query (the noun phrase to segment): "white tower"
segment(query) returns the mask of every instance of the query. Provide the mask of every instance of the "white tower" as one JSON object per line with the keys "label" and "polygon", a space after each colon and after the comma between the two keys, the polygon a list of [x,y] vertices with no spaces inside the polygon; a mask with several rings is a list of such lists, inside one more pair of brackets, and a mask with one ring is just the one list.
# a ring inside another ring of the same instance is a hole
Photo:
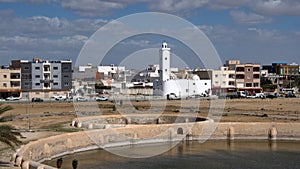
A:
{"label": "white tower", "polygon": [[160,80],[162,81],[166,81],[170,80],[170,48],[168,48],[167,43],[164,41],[162,44],[162,48],[160,50]]}

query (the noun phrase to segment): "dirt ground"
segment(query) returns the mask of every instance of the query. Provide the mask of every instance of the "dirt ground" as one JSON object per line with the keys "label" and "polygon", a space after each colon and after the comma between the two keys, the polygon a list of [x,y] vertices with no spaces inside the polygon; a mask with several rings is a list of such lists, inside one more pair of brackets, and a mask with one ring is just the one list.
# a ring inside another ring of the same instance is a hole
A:
{"label": "dirt ground", "polygon": [[[121,107],[131,106],[135,111],[131,113],[158,113],[154,110],[164,110],[164,113],[173,114],[177,114],[180,112],[187,112],[192,111],[198,113],[198,116],[207,117],[209,112],[215,111],[220,113],[222,116],[220,121],[227,122],[245,122],[250,121],[254,122],[263,121],[294,122],[299,122],[300,118],[300,98],[278,98],[276,99],[240,99],[220,100],[216,100],[216,102],[207,100],[175,100],[164,103],[161,101],[132,101],[128,103],[124,102]],[[3,104],[3,106],[8,105],[12,106],[13,110],[6,112],[3,116],[8,116],[7,123],[12,125],[21,130],[34,129],[39,130],[43,130],[52,128],[55,129],[68,126],[75,117],[80,116],[78,112],[82,112],[86,115],[115,114],[123,113],[117,110],[121,103],[117,103],[114,107],[114,103],[108,101],[106,102],[74,102],[62,102],[40,103],[8,104]],[[218,104],[224,104],[224,109],[222,109],[222,105],[216,105]],[[165,103],[167,107],[162,107]]]}
{"label": "dirt ground", "polygon": [[[5,113],[6,120],[0,124],[9,124],[14,126],[22,132],[23,138],[20,138],[24,144],[32,140],[62,133],[63,132],[73,132],[81,130],[70,126],[72,119],[82,115],[121,114],[125,108],[129,113],[160,113],[162,109],[165,114],[195,113],[200,117],[208,117],[214,119],[219,119],[223,122],[283,122],[296,123],[300,122],[300,98],[277,98],[275,99],[243,99],[221,100],[175,100],[164,102],[166,101],[142,101],[120,102],[114,103],[109,101],[103,102],[85,102],[75,103],[71,102],[27,103],[23,103],[3,104],[3,106],[8,105],[12,106],[14,109]],[[9,161],[10,155],[14,152],[1,145],[0,146],[0,152],[1,156],[0,161],[0,167],[12,167],[12,164],[5,164]],[[27,132],[30,130],[35,132]]]}

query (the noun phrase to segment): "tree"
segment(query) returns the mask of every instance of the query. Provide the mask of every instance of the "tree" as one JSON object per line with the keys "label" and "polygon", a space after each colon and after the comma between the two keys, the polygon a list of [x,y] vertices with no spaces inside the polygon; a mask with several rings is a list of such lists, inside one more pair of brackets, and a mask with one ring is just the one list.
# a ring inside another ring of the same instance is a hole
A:
{"label": "tree", "polygon": [[299,87],[300,85],[300,77],[296,77],[293,84],[294,87]]}
{"label": "tree", "polygon": [[[0,125],[0,142],[1,142],[7,145],[14,150],[15,148],[15,146],[19,145],[21,142],[17,137],[22,135],[12,126],[8,125]],[[3,108],[1,103],[0,105],[0,115],[4,114],[7,111],[12,110],[12,107],[8,106],[4,106]],[[5,117],[0,117],[0,121],[2,119]]]}
{"label": "tree", "polygon": [[271,80],[265,77],[262,77],[261,80],[261,86],[263,89],[263,91],[275,90],[277,87],[277,85],[273,85]]}

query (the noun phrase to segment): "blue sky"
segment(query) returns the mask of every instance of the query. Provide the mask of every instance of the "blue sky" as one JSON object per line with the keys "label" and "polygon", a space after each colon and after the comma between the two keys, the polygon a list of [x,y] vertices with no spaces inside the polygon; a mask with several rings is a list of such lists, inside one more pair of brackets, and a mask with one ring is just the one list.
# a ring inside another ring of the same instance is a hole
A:
{"label": "blue sky", "polygon": [[[75,61],[80,51],[84,44],[94,32],[102,26],[113,20],[123,16],[140,12],[161,12],[175,15],[184,18],[198,27],[207,35],[214,45],[219,54],[222,61],[230,59],[239,59],[243,62],[248,62],[266,64],[279,61],[291,63],[294,62],[300,64],[300,2],[293,0],[181,0],[166,0],[162,1],[152,0],[114,0],[110,1],[98,0],[0,0],[0,61],[1,65],[7,65],[11,59],[31,59],[35,57],[52,60],[63,59],[71,59]],[[152,38],[147,37],[147,39],[138,38],[129,40],[130,43],[122,42],[123,49],[130,48],[137,50],[142,49],[139,41],[143,42],[143,49],[158,46],[159,38]],[[106,59],[106,63],[114,63],[116,56]],[[114,55],[118,55],[118,51],[114,51]],[[134,41],[138,43],[131,43]]]}

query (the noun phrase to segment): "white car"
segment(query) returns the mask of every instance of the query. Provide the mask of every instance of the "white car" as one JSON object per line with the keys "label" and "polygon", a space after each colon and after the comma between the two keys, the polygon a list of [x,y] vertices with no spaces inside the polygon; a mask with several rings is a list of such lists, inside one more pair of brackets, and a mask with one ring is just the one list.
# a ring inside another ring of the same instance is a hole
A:
{"label": "white car", "polygon": [[16,101],[21,99],[19,97],[9,96],[11,97],[7,97],[6,100],[7,101]]}
{"label": "white car", "polygon": [[88,100],[88,99],[84,97],[80,97],[82,96],[78,97],[77,96],[76,101],[81,102],[89,101]]}
{"label": "white car", "polygon": [[261,99],[266,98],[265,94],[263,93],[256,93],[257,98],[263,98]]}
{"label": "white car", "polygon": [[107,101],[109,99],[103,96],[98,96],[100,97],[96,97],[95,100],[98,101]]}
{"label": "white car", "polygon": [[170,100],[180,100],[181,98],[174,93],[171,93],[167,95],[167,99]]}
{"label": "white car", "polygon": [[63,101],[67,100],[67,97],[65,96],[56,96],[58,97],[54,97],[56,101]]}
{"label": "white car", "polygon": [[255,95],[247,95],[246,98],[254,99],[255,98],[259,98]]}

